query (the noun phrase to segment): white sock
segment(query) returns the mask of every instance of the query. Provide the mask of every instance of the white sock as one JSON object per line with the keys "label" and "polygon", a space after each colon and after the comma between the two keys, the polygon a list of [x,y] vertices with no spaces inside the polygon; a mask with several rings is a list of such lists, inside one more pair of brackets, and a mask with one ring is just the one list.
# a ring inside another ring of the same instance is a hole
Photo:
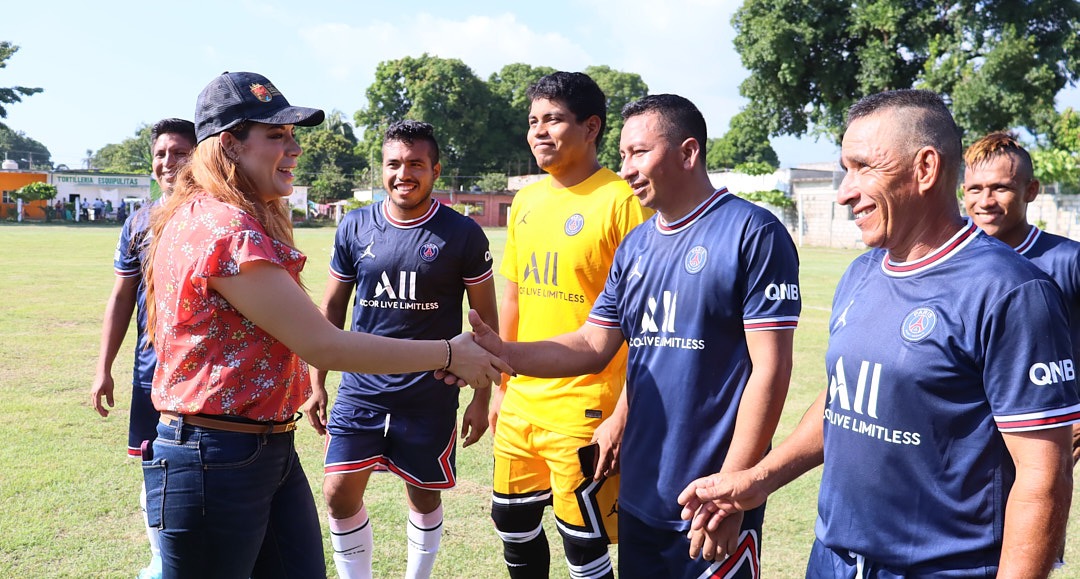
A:
{"label": "white sock", "polygon": [[149,526],[148,522],[145,483],[141,485],[140,500],[140,509],[142,513],[152,557],[150,564],[151,568],[161,569],[161,562],[159,536],[159,528]]}
{"label": "white sock", "polygon": [[333,559],[340,579],[372,579],[372,557],[373,535],[365,504],[354,516],[343,519],[336,519],[328,516],[329,526],[331,533],[331,541],[334,551]]}
{"label": "white sock", "polygon": [[405,579],[429,579],[441,541],[443,517],[443,510],[441,503],[432,513],[422,514],[410,510],[407,528],[408,546],[408,561]]}

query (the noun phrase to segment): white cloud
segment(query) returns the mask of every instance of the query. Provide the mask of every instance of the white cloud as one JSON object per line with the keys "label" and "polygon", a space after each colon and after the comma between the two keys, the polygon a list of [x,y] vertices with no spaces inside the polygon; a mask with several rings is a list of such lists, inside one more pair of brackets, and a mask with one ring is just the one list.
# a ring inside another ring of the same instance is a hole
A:
{"label": "white cloud", "polygon": [[458,58],[468,65],[483,79],[506,64],[516,62],[557,67],[582,68],[590,64],[588,55],[582,47],[558,32],[541,32],[532,29],[511,14],[492,16],[468,16],[462,19],[447,19],[421,13],[405,26],[397,23],[375,22],[362,26],[334,23],[326,23],[308,26],[300,29],[300,37],[313,53],[319,66],[335,79],[344,80],[359,76],[369,83],[378,62],[426,53],[446,58]]}
{"label": "white cloud", "polygon": [[675,0],[663,3],[646,0],[625,0],[617,11],[603,10],[605,0],[589,0],[594,9],[604,14],[610,36],[620,47],[612,53],[614,60],[610,63],[614,68],[640,74],[653,93],[668,92],[683,95],[695,102],[705,115],[712,136],[720,136],[726,131],[729,120],[746,101],[738,92],[738,85],[746,74],[732,45],[734,33],[730,25],[731,16],[741,0]]}
{"label": "white cloud", "polygon": [[460,22],[440,20],[429,17],[420,17],[420,24],[429,26],[434,33],[432,51],[446,57],[459,58],[471,66],[481,76],[486,77],[509,63],[522,62],[536,66],[544,65],[559,68],[581,68],[589,63],[589,55],[581,46],[561,33],[553,31],[542,32],[534,30],[510,13],[496,16],[470,16]]}

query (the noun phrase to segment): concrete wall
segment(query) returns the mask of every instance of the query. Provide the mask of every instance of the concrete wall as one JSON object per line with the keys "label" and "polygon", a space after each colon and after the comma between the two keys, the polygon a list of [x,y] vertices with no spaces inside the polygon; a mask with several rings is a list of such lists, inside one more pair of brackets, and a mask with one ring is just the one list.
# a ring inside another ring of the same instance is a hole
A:
{"label": "concrete wall", "polygon": [[[792,181],[792,196],[796,203],[796,224],[786,223],[798,245],[844,248],[865,248],[848,207],[836,205],[836,195],[840,174],[834,179],[796,179]],[[1028,207],[1027,216],[1029,222],[1037,225],[1052,233],[1080,240],[1080,195],[1056,195],[1043,192]],[[958,201],[961,213],[964,209]]]}
{"label": "concrete wall", "polygon": [[1027,217],[1029,222],[1039,225],[1049,232],[1080,240],[1080,195],[1051,195],[1044,193],[1036,197],[1035,201],[1028,206]]}
{"label": "concrete wall", "polygon": [[541,180],[547,176],[546,172],[538,174],[515,176],[509,177],[507,186],[508,190],[516,192],[528,185]]}
{"label": "concrete wall", "polygon": [[798,245],[844,248],[864,248],[860,231],[854,222],[850,208],[836,204],[836,189],[834,179],[827,179],[818,178],[797,180],[793,182],[793,197],[796,204],[796,223],[788,229],[793,231],[793,238]]}
{"label": "concrete wall", "polygon": [[464,205],[466,209],[466,214],[483,227],[506,227],[509,208],[513,198],[512,194],[502,193],[448,192],[438,190],[432,196],[445,205]]}

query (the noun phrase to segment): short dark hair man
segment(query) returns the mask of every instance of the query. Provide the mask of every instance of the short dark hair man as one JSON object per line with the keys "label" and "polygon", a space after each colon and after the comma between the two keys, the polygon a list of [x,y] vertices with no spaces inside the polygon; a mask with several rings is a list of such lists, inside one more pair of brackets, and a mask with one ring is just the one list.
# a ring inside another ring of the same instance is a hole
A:
{"label": "short dark hair man", "polygon": [[[519,191],[512,202],[503,263],[500,270],[507,280],[500,313],[502,336],[508,340],[537,340],[564,333],[580,326],[603,287],[614,252],[627,233],[644,220],[643,210],[624,181],[597,161],[597,148],[606,123],[606,96],[592,79],[583,73],[558,72],[542,77],[526,91],[530,100],[528,142],[539,167],[548,173],[548,177]],[[492,517],[503,544],[508,573],[514,579],[549,577],[550,554],[542,523],[544,508],[552,504],[571,576],[613,577],[607,544],[617,542],[617,456],[623,413],[617,409],[625,378],[625,354],[623,350],[603,369],[570,378],[546,379],[523,373],[505,380],[493,399],[490,420],[494,433],[494,471]],[[598,441],[600,458],[596,475],[586,476],[579,465],[578,450]]]}
{"label": "short dark hair man", "polygon": [[[114,406],[114,385],[111,373],[112,365],[126,335],[132,314],[137,309],[137,340],[129,417],[128,456],[141,457],[141,444],[156,439],[156,428],[159,416],[151,400],[152,379],[157,360],[153,349],[148,347],[149,336],[146,326],[146,290],[142,274],[142,260],[148,245],[147,234],[152,205],[148,205],[125,219],[114,257],[115,284],[107,303],[103,324],[99,357],[91,397],[92,406],[104,418],[110,411],[101,404],[103,395],[110,408]],[[171,193],[177,175],[196,145],[195,126],[190,120],[167,118],[155,123],[151,131],[151,157],[152,173],[165,197]],[[151,563],[139,573],[139,579],[153,579],[162,576],[157,527],[146,526],[152,556]],[[145,487],[139,498],[145,515]]]}
{"label": "short dark hair man", "polygon": [[[1080,360],[1080,243],[1065,237],[1052,234],[1030,224],[1027,218],[1027,205],[1034,201],[1039,192],[1040,184],[1034,175],[1034,169],[1030,155],[1012,134],[995,131],[971,145],[965,153],[964,206],[970,218],[987,233],[1008,244],[1050,276],[1061,289],[1069,311],[1069,320],[1074,352],[1073,361]],[[1073,425],[1073,463],[1080,463],[1080,423]]]}
{"label": "short dark hair man", "polygon": [[[432,125],[410,119],[392,123],[383,135],[382,176],[388,199],[348,213],[338,227],[322,308],[326,318],[340,327],[345,323],[348,304],[355,290],[352,330],[396,338],[449,339],[461,332],[463,294],[484,320],[498,324],[491,254],[486,236],[478,224],[432,198],[433,187],[440,174],[439,148]],[[371,577],[373,536],[364,497],[369,478],[374,470],[389,470],[405,480],[409,510],[407,579],[429,578],[441,541],[443,514],[440,491],[456,486],[455,441],[458,390],[433,377],[430,372],[387,375],[344,373],[329,420],[326,413],[325,371],[313,372],[313,394],[304,408],[317,432],[330,434],[326,448],[324,488],[335,563],[341,577]],[[490,389],[475,390],[460,427],[465,448],[478,440],[486,429]]]}
{"label": "short dark hair man", "polygon": [[758,576],[763,508],[727,520],[719,528],[687,534],[689,525],[681,520],[676,498],[687,482],[711,472],[744,469],[756,463],[766,451],[781,414],[791,372],[793,332],[801,309],[798,288],[798,256],[788,232],[772,214],[711,184],[705,165],[705,120],[690,100],[674,95],[652,95],[627,105],[622,112],[625,123],[621,135],[622,176],[642,204],[658,214],[628,234],[617,251],[604,289],[581,327],[542,341],[500,342],[492,332],[477,326],[477,341],[511,361],[518,373],[541,376],[580,375],[601,370],[628,344],[629,355],[625,394],[626,424],[621,450],[619,575],[624,578]]}

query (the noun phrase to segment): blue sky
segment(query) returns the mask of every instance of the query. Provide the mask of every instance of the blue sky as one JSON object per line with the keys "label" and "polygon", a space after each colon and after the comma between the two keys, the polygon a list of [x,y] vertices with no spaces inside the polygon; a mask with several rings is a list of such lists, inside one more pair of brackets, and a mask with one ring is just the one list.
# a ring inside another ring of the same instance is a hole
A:
{"label": "blue sky", "polygon": [[[364,93],[379,62],[424,53],[462,60],[484,79],[507,63],[522,62],[573,71],[597,64],[640,74],[653,92],[672,92],[691,98],[704,113],[713,138],[727,131],[728,120],[746,103],[737,86],[747,74],[733,48],[730,18],[742,0],[575,0],[549,0],[527,3],[489,0],[386,2],[318,0],[193,0],[184,2],[19,0],[0,9],[0,37],[21,47],[0,73],[0,86],[42,87],[46,91],[9,106],[6,124],[47,145],[55,162],[80,168],[87,152],[132,136],[140,125],[168,116],[192,118],[196,94],[215,76],[224,71],[248,70],[264,74],[296,105],[343,111],[348,119],[367,103]],[[783,166],[835,160],[839,152],[831,143],[780,137],[772,141]],[[1080,108],[1080,91],[1070,89],[1059,104]]]}

